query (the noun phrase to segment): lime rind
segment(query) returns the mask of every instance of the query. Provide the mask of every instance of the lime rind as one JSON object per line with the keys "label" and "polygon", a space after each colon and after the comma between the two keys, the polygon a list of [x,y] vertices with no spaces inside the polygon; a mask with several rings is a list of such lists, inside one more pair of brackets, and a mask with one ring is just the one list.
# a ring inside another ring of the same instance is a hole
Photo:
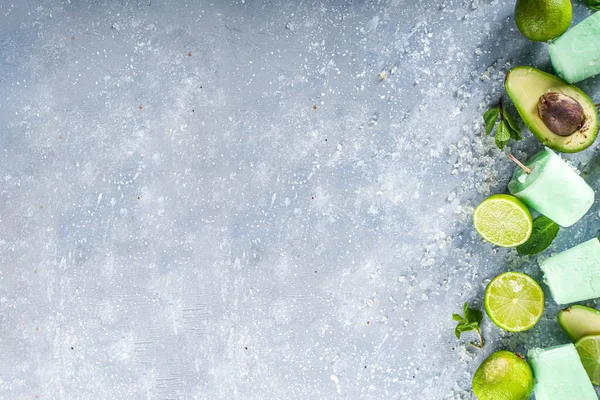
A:
{"label": "lime rind", "polygon": [[537,282],[530,277],[524,274],[515,272],[508,272],[500,275],[493,279],[487,286],[484,297],[484,305],[486,312],[494,324],[505,330],[513,332],[521,332],[532,328],[539,320],[543,314],[544,306],[544,295],[542,289]]}
{"label": "lime rind", "polygon": [[493,244],[503,247],[516,247],[526,242],[531,235],[533,228],[533,223],[530,212],[527,208],[520,200],[513,196],[502,194],[491,196],[478,205],[474,211],[473,218],[473,223],[478,233],[487,241]]}

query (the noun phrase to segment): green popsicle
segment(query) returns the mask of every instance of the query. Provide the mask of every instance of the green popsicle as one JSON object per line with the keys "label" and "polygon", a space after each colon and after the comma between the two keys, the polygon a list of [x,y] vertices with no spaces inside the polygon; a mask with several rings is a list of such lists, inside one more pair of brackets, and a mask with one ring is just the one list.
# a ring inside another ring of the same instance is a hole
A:
{"label": "green popsicle", "polygon": [[533,370],[535,382],[534,387],[534,391],[536,400],[598,400],[595,391],[581,362],[578,354],[573,344],[565,344],[544,349],[536,348],[529,350],[528,355],[529,362]]}
{"label": "green popsicle", "polygon": [[591,299],[600,297],[600,244],[599,239],[595,238],[579,245],[546,259],[541,265],[544,275],[544,279],[550,289],[552,296],[557,304],[567,304]]}
{"label": "green popsicle", "polygon": [[600,11],[587,18],[583,21],[549,44],[548,50],[552,64],[557,75],[570,83],[575,83],[600,73]]}
{"label": "green popsicle", "polygon": [[531,169],[531,173],[527,174],[523,169],[517,168],[508,186],[510,193],[521,200],[528,206],[538,211],[563,227],[571,226],[582,218],[594,203],[594,190],[560,157],[547,147],[527,161],[525,165]]}

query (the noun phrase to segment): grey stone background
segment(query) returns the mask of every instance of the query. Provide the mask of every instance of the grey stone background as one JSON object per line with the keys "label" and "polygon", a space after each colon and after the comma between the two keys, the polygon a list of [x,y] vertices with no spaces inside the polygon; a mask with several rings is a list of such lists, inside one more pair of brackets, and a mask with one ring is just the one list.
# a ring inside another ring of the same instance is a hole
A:
{"label": "grey stone background", "polygon": [[[468,348],[469,334],[457,341],[451,316],[466,300],[478,305],[487,280],[508,269],[524,271],[539,279],[538,260],[598,234],[598,204],[583,222],[561,232],[555,244],[541,256],[528,258],[481,242],[470,224],[471,208],[489,194],[505,191],[513,167],[506,158],[509,151],[524,159],[541,147],[528,132],[524,141],[501,152],[482,133],[481,113],[502,94],[503,75],[511,65],[528,64],[550,71],[545,45],[528,42],[517,32],[512,17],[513,2],[493,0],[370,1],[0,0],[0,399],[471,399],[470,378],[482,359],[496,349],[518,350],[567,342],[555,320],[557,307],[549,297],[543,319],[532,331],[516,334],[501,332],[486,319],[483,328],[486,345],[483,352]],[[598,145],[567,158],[582,170],[596,156]],[[600,102],[599,81],[592,79],[579,85]],[[575,2],[575,22],[590,14],[581,2]]]}

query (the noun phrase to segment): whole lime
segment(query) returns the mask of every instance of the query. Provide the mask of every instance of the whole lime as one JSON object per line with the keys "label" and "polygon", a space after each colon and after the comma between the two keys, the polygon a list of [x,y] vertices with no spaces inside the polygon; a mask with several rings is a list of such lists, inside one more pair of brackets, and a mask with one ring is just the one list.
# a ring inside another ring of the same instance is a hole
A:
{"label": "whole lime", "polygon": [[472,381],[472,386],[475,396],[480,400],[527,400],[532,393],[534,380],[532,370],[526,361],[514,353],[507,351],[498,351],[487,358],[476,371]]}
{"label": "whole lime", "polygon": [[527,38],[533,41],[544,42],[556,38],[565,32],[568,28],[572,19],[572,6],[570,0],[517,0],[514,13],[516,24],[520,32]]}

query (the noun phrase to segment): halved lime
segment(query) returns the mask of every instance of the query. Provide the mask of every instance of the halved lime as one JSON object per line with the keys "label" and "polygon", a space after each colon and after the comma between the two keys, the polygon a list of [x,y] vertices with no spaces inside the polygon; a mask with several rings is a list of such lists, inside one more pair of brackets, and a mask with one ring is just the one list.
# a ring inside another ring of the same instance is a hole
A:
{"label": "halved lime", "polygon": [[537,282],[530,277],[524,274],[515,272],[506,272],[496,277],[488,284],[484,296],[484,306],[487,313],[491,320],[499,327],[508,331],[515,332],[519,332],[527,330],[533,327],[541,317],[544,309],[544,296],[543,291]]}
{"label": "halved lime", "polygon": [[513,196],[504,194],[498,194],[489,197],[479,204],[474,211],[473,218],[473,222],[476,230],[484,239],[493,244],[504,247],[515,247],[524,243],[528,240],[531,235],[533,227],[532,218],[528,209],[520,200]]}
{"label": "halved lime", "polygon": [[595,385],[600,385],[600,335],[590,335],[582,338],[575,343],[575,346],[579,354],[582,363],[591,381]]}

